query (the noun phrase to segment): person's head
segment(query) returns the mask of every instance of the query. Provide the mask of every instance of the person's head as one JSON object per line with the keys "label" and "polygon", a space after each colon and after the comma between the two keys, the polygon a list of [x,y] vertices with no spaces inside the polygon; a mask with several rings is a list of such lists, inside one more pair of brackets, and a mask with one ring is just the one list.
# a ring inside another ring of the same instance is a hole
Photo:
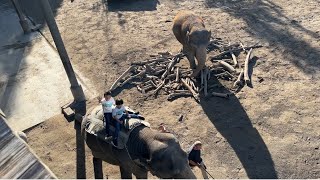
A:
{"label": "person's head", "polygon": [[107,101],[108,100],[111,98],[111,93],[112,92],[108,91],[104,93],[104,97]]}
{"label": "person's head", "polygon": [[193,149],[196,150],[201,150],[202,146],[202,143],[200,141],[196,141]]}
{"label": "person's head", "polygon": [[122,99],[117,99],[115,102],[117,108],[121,108],[123,104],[124,103]]}

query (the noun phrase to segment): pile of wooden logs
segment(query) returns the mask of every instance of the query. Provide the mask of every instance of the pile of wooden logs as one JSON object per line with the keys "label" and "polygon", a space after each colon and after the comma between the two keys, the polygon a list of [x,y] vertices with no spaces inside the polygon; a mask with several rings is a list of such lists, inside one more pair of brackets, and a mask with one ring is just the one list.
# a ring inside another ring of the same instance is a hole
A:
{"label": "pile of wooden logs", "polygon": [[[219,54],[208,58],[213,62],[214,66],[206,67],[201,71],[200,79],[193,79],[188,76],[193,72],[190,69],[179,66],[180,60],[185,57],[184,54],[180,53],[173,55],[169,52],[159,53],[150,57],[152,59],[144,61],[131,63],[131,65],[113,84],[109,90],[112,91],[123,86],[128,83],[136,85],[138,91],[146,95],[152,95],[156,96],[162,90],[168,95],[167,99],[170,100],[183,96],[192,96],[196,101],[200,102],[200,93],[207,97],[209,95],[227,98],[231,95],[229,94],[214,92],[208,93],[208,89],[216,86],[215,84],[211,85],[208,85],[208,81],[215,76],[216,78],[231,81],[235,80],[234,86],[243,86],[244,83],[249,84],[251,83],[248,73],[248,66],[253,48],[262,47],[260,46],[256,46],[246,47],[241,44],[229,45],[222,45],[218,40],[212,40],[209,45],[207,51],[208,53],[217,49],[221,52]],[[245,61],[243,69],[239,70],[240,67],[235,54],[238,54],[242,51],[247,52],[247,57]]]}

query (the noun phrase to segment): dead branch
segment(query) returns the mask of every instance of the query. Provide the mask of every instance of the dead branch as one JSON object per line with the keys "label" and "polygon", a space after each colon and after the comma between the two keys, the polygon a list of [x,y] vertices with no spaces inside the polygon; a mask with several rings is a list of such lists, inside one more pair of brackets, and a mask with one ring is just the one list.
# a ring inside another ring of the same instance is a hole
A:
{"label": "dead branch", "polygon": [[229,98],[231,96],[229,94],[223,93],[212,92],[211,95],[213,96],[225,98]]}
{"label": "dead branch", "polygon": [[248,70],[249,68],[249,63],[251,56],[252,51],[253,49],[251,48],[248,53],[246,57],[245,63],[244,66],[244,79],[246,84],[248,85],[252,84],[251,83]]}
{"label": "dead branch", "polygon": [[246,51],[245,47],[242,42],[240,42],[240,47],[244,50],[242,51]]}
{"label": "dead branch", "polygon": [[228,54],[231,52],[235,52],[242,51],[244,49],[259,48],[264,46],[260,45],[253,45],[255,46],[251,46],[245,47],[237,48],[225,51],[217,55],[210,57],[210,59],[219,59]]}
{"label": "dead branch", "polygon": [[191,91],[188,90],[174,90],[175,93],[187,93]]}
{"label": "dead branch", "polygon": [[177,67],[176,70],[176,82],[179,82],[179,67]]}
{"label": "dead branch", "polygon": [[166,78],[167,75],[171,72],[173,67],[178,61],[181,57],[183,55],[180,53],[176,55],[173,59],[168,65],[166,70],[161,77],[162,80]]}
{"label": "dead branch", "polygon": [[228,71],[224,72],[232,78],[235,78],[235,76],[228,72]]}
{"label": "dead branch", "polygon": [[223,66],[226,70],[232,73],[233,72],[235,72],[235,69],[229,64],[223,61],[219,61],[219,64]]}
{"label": "dead branch", "polygon": [[196,101],[200,102],[199,94],[195,92],[191,86],[187,84],[187,83],[185,79],[181,79],[181,81],[186,88],[191,92]]}
{"label": "dead branch", "polygon": [[146,72],[150,72],[151,73],[155,71],[156,70],[149,65],[150,64],[145,64],[144,67],[145,65]]}
{"label": "dead branch", "polygon": [[150,75],[146,75],[146,78],[151,80],[154,79],[160,79],[156,76]]}
{"label": "dead branch", "polygon": [[168,61],[168,59],[164,57],[160,57],[156,59],[147,60],[147,61],[136,62],[132,62],[131,65],[135,65],[142,66],[146,64],[149,64],[155,62],[161,62]]}
{"label": "dead branch", "polygon": [[139,86],[137,86],[138,91],[142,93],[143,94],[145,94],[145,90]]}
{"label": "dead branch", "polygon": [[236,68],[238,64],[235,54],[233,52],[230,52],[231,55],[233,60],[233,64]]}
{"label": "dead branch", "polygon": [[162,69],[160,70],[156,71],[155,70],[154,75],[159,75],[165,72],[167,70],[164,69]]}
{"label": "dead branch", "polygon": [[153,94],[156,95],[161,88],[165,85],[165,81],[166,80],[162,81],[158,87],[157,86],[156,90],[154,90]]}
{"label": "dead branch", "polygon": [[137,74],[135,75],[130,77],[120,84],[119,87],[121,87],[130,81],[134,79],[139,77],[140,78],[141,78],[145,75],[146,71],[147,70],[143,70],[141,71]]}
{"label": "dead branch", "polygon": [[129,73],[130,73],[130,71],[134,69],[134,66],[130,66],[118,79],[114,82],[109,90],[111,91],[117,88],[117,85],[120,81],[122,79]]}
{"label": "dead branch", "polygon": [[237,79],[234,83],[233,87],[239,86],[243,86],[243,82],[244,72],[242,68],[241,71]]}
{"label": "dead branch", "polygon": [[167,100],[171,100],[177,97],[184,96],[192,96],[192,93],[188,92],[187,93],[183,92],[179,93],[172,93],[168,95]]}

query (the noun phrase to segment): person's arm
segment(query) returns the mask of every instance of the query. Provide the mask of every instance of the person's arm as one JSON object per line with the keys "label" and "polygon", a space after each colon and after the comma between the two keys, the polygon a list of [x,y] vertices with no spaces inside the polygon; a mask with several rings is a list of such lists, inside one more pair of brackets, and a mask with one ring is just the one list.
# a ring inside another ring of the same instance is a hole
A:
{"label": "person's arm", "polygon": [[130,118],[130,116],[128,112],[124,106],[123,106],[125,113],[128,118]]}
{"label": "person's arm", "polygon": [[117,117],[116,116],[116,110],[114,108],[112,111],[112,115],[113,119],[118,121]]}

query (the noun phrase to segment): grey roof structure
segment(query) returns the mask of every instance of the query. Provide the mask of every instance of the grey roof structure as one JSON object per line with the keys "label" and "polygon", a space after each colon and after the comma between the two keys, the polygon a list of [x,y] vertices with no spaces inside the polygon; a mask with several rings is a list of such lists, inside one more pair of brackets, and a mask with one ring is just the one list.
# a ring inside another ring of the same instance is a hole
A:
{"label": "grey roof structure", "polygon": [[4,114],[0,111],[0,179],[55,179],[57,178],[49,168],[35,155],[30,147],[19,137],[12,130],[8,125],[5,118]]}

